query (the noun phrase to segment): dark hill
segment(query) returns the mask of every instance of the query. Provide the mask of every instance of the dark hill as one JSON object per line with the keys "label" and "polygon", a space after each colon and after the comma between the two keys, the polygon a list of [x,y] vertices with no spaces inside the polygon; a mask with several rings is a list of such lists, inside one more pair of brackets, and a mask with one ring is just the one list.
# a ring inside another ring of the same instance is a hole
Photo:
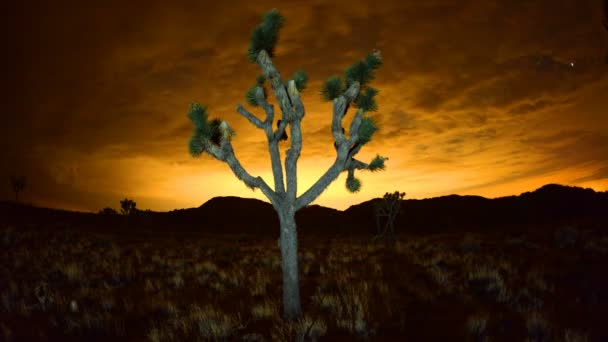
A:
{"label": "dark hill", "polygon": [[[590,189],[550,184],[542,187],[532,192],[527,192],[517,196],[511,196],[492,199],[476,196],[463,196],[453,195],[421,200],[401,200],[401,215],[397,216],[396,225],[397,231],[417,233],[439,233],[465,230],[474,231],[483,231],[515,226],[526,227],[567,224],[582,222],[608,222],[608,192],[596,192]],[[344,212],[350,222],[359,222],[363,225],[375,225],[373,213],[373,203],[380,199],[374,199],[351,207]]]}
{"label": "dark hill", "polygon": [[173,224],[179,227],[186,227],[195,230],[201,230],[214,231],[224,233],[251,233],[255,234],[264,233],[268,230],[278,232],[279,226],[279,221],[276,213],[271,204],[257,199],[234,197],[231,196],[227,197],[215,197],[206,202],[198,208],[182,209],[169,212],[163,221],[168,225]]}
{"label": "dark hill", "polygon": [[[484,231],[500,229],[518,230],[583,222],[595,222],[602,224],[608,223],[608,192],[598,192],[588,189],[552,184],[548,184],[532,192],[527,192],[520,195],[489,199],[483,197],[451,195],[427,199],[410,199],[401,201],[401,213],[396,219],[396,232],[419,233],[446,233],[460,231]],[[120,215],[101,215],[35,207],[11,202],[0,202],[0,223],[37,223],[46,226],[62,226],[69,225],[119,231],[155,230],[167,232],[178,231],[230,234],[245,234],[259,236],[278,236],[279,220],[271,204],[260,200],[235,197],[215,197],[197,208],[179,209],[168,212],[139,212],[131,218]],[[312,204],[296,213],[299,234],[303,237],[313,237],[325,235],[349,236],[363,234],[370,235],[376,233],[376,220],[373,203],[382,199],[374,199],[349,207],[345,212]]]}

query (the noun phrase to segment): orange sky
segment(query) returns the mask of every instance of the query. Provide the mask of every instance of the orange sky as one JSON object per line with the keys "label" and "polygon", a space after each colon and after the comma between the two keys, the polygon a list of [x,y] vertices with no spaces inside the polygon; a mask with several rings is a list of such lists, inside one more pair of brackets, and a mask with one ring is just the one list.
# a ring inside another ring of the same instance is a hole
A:
{"label": "orange sky", "polygon": [[[389,158],[385,172],[356,172],[363,186],[357,195],[346,192],[344,172],[314,203],[340,209],[395,191],[405,191],[408,198],[425,198],[455,193],[498,197],[533,190],[549,182],[608,190],[608,117],[607,113],[608,71],[604,58],[608,45],[608,34],[602,28],[601,1],[456,1],[312,1],[286,4],[281,1],[113,1],[89,2],[56,1],[9,9],[10,18],[3,24],[10,52],[1,57],[7,69],[5,91],[7,107],[0,130],[0,179],[7,180],[0,190],[0,199],[13,199],[8,179],[11,173],[27,175],[29,184],[19,198],[37,205],[96,212],[107,205],[118,209],[121,198],[134,198],[138,208],[159,211],[198,206],[214,196],[239,196],[266,199],[260,190],[251,191],[231,173],[227,165],[207,156],[191,159],[187,146],[193,127],[186,114],[191,101],[208,105],[210,116],[225,119],[238,133],[232,142],[237,157],[251,174],[262,176],[271,187],[273,182],[265,135],[234,110],[239,102],[263,120],[264,111],[248,106],[243,96],[261,70],[246,58],[251,32],[267,10],[277,7],[286,19],[273,61],[284,78],[303,68],[310,77],[302,96],[307,114],[302,122],[303,148],[299,164],[299,194],[305,191],[331,164],[335,157],[330,130],[332,105],[319,99],[321,84],[376,48],[382,51],[384,63],[371,85],[379,90],[378,111],[372,114],[382,128],[357,157],[367,163],[378,153]],[[345,119],[347,128],[353,115],[350,111]],[[283,161],[287,144],[281,143]]]}

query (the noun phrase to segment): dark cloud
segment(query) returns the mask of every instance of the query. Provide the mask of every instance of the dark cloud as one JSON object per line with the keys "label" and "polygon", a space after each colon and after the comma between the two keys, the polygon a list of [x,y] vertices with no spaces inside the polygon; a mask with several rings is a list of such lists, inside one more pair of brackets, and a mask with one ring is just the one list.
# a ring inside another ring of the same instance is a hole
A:
{"label": "dark cloud", "polygon": [[[477,85],[462,95],[462,100],[450,108],[455,109],[462,109],[474,107],[483,108],[506,108],[522,102],[532,102],[540,109],[551,104],[542,97],[562,97],[592,83],[601,80],[602,75],[578,72],[566,62],[558,62],[550,58],[546,61],[537,62],[529,58],[518,58],[496,66],[495,75],[491,78],[480,80]],[[514,108],[515,112],[521,112],[523,104],[519,104],[520,108]]]}
{"label": "dark cloud", "polygon": [[451,96],[447,95],[442,95],[437,89],[429,88],[419,89],[413,96],[412,104],[413,108],[418,109],[429,112],[435,112],[439,110]]}
{"label": "dark cloud", "polygon": [[513,114],[520,115],[538,111],[550,107],[554,103],[546,100],[538,100],[531,103],[527,102],[519,104],[515,106],[508,111],[509,114]]}
{"label": "dark cloud", "polygon": [[528,148],[540,152],[546,159],[548,165],[553,165],[554,169],[557,170],[570,166],[580,165],[585,163],[594,162],[605,163],[608,155],[608,135],[604,132],[596,132],[588,130],[563,130],[551,135],[537,136],[532,135],[522,140],[522,144]]}
{"label": "dark cloud", "polygon": [[479,126],[483,126],[487,121],[488,120],[488,116],[483,114],[473,113],[467,113],[466,116],[468,117],[469,121],[469,125],[475,127]]}
{"label": "dark cloud", "polygon": [[605,180],[608,179],[608,167],[602,167],[587,176],[578,178],[571,181],[574,183],[581,183],[591,181],[601,180]]}

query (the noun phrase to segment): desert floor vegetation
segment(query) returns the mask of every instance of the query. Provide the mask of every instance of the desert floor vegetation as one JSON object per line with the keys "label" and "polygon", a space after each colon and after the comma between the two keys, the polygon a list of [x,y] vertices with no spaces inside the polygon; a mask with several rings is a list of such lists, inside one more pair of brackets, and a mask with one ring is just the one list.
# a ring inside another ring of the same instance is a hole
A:
{"label": "desert floor vegetation", "polygon": [[608,315],[608,245],[607,232],[569,231],[546,235],[456,234],[417,236],[400,235],[395,245],[372,241],[370,237],[335,239],[301,239],[299,255],[304,317],[294,323],[281,319],[281,264],[276,239],[233,240],[228,236],[214,238],[195,234],[138,238],[78,231],[74,228],[17,227],[4,225],[0,227],[2,272],[0,276],[0,339],[7,341],[34,340],[201,341],[274,341],[359,340],[386,341],[403,340],[524,341],[598,341],[606,338],[605,319]]}

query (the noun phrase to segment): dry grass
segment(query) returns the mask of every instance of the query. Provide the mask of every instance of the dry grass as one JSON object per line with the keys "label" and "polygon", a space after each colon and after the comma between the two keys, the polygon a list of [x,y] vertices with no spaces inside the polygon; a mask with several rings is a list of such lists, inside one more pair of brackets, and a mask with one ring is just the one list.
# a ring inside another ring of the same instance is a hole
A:
{"label": "dry grass", "polygon": [[[517,313],[516,322],[525,334],[511,339],[540,341],[554,337],[568,341],[593,341],[593,326],[583,332],[559,325],[568,312],[547,312],[552,307],[545,304],[565,291],[558,275],[568,276],[562,260],[579,260],[562,253],[580,253],[600,265],[606,261],[600,249],[608,246],[608,240],[600,238],[594,240],[582,233],[577,236],[581,242],[566,248],[555,244],[551,235],[543,241],[532,242],[523,237],[516,244],[535,244],[535,248],[517,249],[518,253],[529,253],[511,257],[501,251],[514,248],[514,241],[469,235],[437,238],[423,237],[397,241],[394,248],[364,240],[357,242],[330,241],[326,244],[301,246],[300,259],[304,317],[295,323],[281,320],[281,259],[275,241],[236,247],[208,240],[124,242],[120,240],[74,232],[65,235],[57,232],[38,235],[13,229],[5,229],[0,232],[1,242],[7,249],[1,258],[4,266],[0,281],[0,340],[38,340],[26,328],[36,323],[44,336],[66,336],[88,339],[131,340],[134,336],[152,341],[214,340],[267,340],[314,341],[326,337],[331,340],[339,336],[346,339],[382,340],[386,330],[391,332],[390,340],[398,340],[397,336],[409,336],[409,340],[425,340],[441,337],[441,329],[425,328],[416,317],[452,323],[447,329],[459,339],[488,340],[503,333],[496,317],[506,313]],[[584,298],[586,287],[566,289],[579,292],[564,299],[587,310],[601,310],[600,304],[577,302],[576,297]],[[539,259],[540,255],[555,253],[560,266],[551,268],[551,262]]]}
{"label": "dry grass", "polygon": [[480,316],[472,316],[468,318],[467,323],[467,327],[470,334],[475,341],[484,341],[487,339],[486,332],[488,320],[488,317],[484,315]]}

